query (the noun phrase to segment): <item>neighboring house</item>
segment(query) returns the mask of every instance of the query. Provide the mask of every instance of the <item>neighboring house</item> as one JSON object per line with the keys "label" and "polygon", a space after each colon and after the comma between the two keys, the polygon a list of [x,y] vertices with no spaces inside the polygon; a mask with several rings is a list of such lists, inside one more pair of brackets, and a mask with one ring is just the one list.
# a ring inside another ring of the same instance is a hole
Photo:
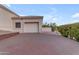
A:
{"label": "neighboring house", "polygon": [[27,33],[37,33],[42,31],[42,28],[43,16],[20,16],[13,12],[9,9],[6,7],[2,5],[0,5],[0,30],[12,31],[13,32]]}

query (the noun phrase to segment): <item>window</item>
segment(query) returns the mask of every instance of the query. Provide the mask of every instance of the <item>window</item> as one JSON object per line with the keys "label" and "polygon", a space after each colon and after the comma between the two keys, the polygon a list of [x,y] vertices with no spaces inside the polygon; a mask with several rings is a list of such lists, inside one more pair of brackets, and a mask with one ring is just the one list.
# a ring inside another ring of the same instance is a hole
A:
{"label": "window", "polygon": [[15,25],[16,28],[21,28],[21,23],[20,22],[16,22]]}

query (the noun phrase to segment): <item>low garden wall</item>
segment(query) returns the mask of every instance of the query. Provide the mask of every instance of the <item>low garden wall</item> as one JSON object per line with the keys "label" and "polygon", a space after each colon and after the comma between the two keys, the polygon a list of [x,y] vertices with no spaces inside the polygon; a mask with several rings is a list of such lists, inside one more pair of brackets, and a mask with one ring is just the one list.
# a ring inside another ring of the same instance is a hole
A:
{"label": "low garden wall", "polygon": [[52,32],[51,27],[42,27],[42,32]]}

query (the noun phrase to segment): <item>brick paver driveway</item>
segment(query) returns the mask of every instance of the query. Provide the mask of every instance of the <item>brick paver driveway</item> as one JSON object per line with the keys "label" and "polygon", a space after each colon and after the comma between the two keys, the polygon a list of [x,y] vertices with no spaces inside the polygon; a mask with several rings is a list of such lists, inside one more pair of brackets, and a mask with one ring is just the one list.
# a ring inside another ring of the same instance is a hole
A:
{"label": "brick paver driveway", "polygon": [[17,55],[15,54],[20,55],[18,54],[25,55],[23,54],[28,55],[64,55],[62,54],[68,55],[75,54],[79,54],[79,43],[69,39],[63,37],[59,35],[52,34],[48,33],[49,34],[45,33],[38,33],[40,34],[36,33],[38,34],[20,34],[16,36],[2,40],[0,42],[0,54],[12,54]]}

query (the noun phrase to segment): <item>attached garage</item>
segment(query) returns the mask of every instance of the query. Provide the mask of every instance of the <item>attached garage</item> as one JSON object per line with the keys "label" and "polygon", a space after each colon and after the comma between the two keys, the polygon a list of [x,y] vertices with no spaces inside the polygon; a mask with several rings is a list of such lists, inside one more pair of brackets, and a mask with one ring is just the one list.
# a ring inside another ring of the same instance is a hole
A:
{"label": "attached garage", "polygon": [[39,32],[39,23],[31,22],[25,22],[24,27],[24,32],[27,33],[35,33]]}
{"label": "attached garage", "polygon": [[42,28],[43,16],[27,16],[23,17],[25,16],[21,16],[19,17],[12,17],[13,23],[13,28],[15,32],[26,33],[37,33],[42,32]]}

